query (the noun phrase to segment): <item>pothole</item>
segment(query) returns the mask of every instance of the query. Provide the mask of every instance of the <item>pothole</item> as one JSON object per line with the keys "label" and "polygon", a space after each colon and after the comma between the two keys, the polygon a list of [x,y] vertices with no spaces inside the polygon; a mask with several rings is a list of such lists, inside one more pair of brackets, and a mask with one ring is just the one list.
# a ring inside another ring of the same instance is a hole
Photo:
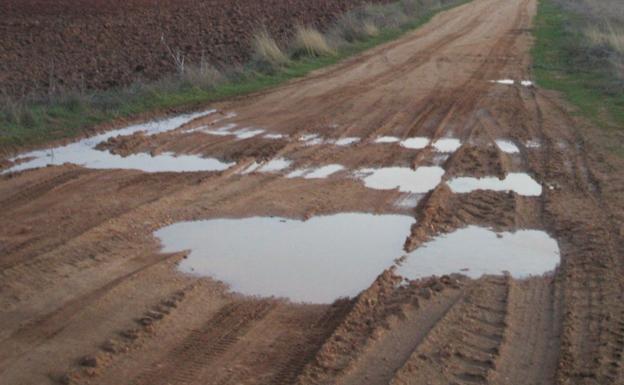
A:
{"label": "pothole", "polygon": [[526,173],[508,173],[503,180],[496,177],[486,177],[482,178],[468,177],[456,177],[446,182],[454,193],[469,193],[473,191],[480,190],[507,191],[513,191],[520,195],[529,196],[539,196],[542,192],[542,186]]}
{"label": "pothole", "polygon": [[415,279],[435,275],[439,276],[454,273],[460,273],[475,279],[488,274],[498,275],[507,272],[517,278],[525,278],[531,276],[538,276],[554,270],[560,262],[560,254],[557,242],[545,232],[536,230],[520,230],[513,232],[496,233],[491,230],[475,226],[470,226],[438,237],[422,245],[404,258],[397,270],[398,274],[409,279]]}
{"label": "pothole", "polygon": [[363,180],[366,187],[374,189],[386,190],[397,189],[402,192],[417,193],[425,193],[435,188],[441,181],[441,179],[445,172],[441,167],[434,166],[432,167],[420,167],[415,170],[405,167],[393,167],[374,169],[361,169],[355,174]]}
{"label": "pothole", "polygon": [[209,276],[227,283],[233,291],[248,295],[285,297],[297,302],[329,303],[340,297],[354,296],[367,287],[380,272],[392,265],[394,258],[401,253],[407,231],[415,220],[411,217],[399,215],[378,215],[359,213],[344,213],[328,216],[314,217],[306,221],[281,218],[258,217],[239,219],[218,219],[177,223],[156,231],[155,236],[162,240],[163,252],[190,250],[190,255],[179,264],[180,271],[203,276]]}

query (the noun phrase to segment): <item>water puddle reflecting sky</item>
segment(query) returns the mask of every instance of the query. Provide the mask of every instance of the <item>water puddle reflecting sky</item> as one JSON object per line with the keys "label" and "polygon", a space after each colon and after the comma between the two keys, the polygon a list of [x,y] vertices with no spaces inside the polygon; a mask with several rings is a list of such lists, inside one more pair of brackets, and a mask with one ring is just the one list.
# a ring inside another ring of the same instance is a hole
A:
{"label": "water puddle reflecting sky", "polygon": [[452,153],[456,151],[461,145],[461,140],[454,138],[443,138],[439,139],[433,143],[433,147],[439,152],[446,153]]}
{"label": "water puddle reflecting sky", "polygon": [[410,149],[422,149],[428,146],[430,142],[430,139],[426,137],[412,137],[414,138],[409,138],[402,141],[400,143],[401,146]]}
{"label": "water puddle reflecting sky", "polygon": [[542,186],[538,183],[530,176],[524,173],[508,173],[504,179],[500,179],[496,177],[486,177],[482,178],[468,177],[456,177],[446,182],[454,193],[467,193],[478,190],[509,191],[513,191],[520,195],[529,196],[539,196],[542,192]]}
{"label": "water puddle reflecting sky", "polygon": [[374,140],[374,143],[395,143],[400,141],[401,140],[397,137],[391,136],[381,136],[383,137],[379,137]]}
{"label": "water puddle reflecting sky", "polygon": [[498,234],[488,229],[475,226],[470,226],[438,237],[431,241],[424,244],[408,255],[397,271],[398,274],[410,279],[424,278],[433,275],[438,276],[451,273],[460,273],[473,278],[478,278],[485,274],[501,274],[508,271],[513,277],[520,278],[544,274],[555,269],[561,259],[557,242],[544,232],[535,230],[519,230],[513,233],[505,232]]}
{"label": "water puddle reflecting sky", "polygon": [[440,167],[435,166],[431,167],[420,167],[415,170],[405,167],[393,167],[374,169],[361,169],[355,174],[363,180],[366,187],[374,189],[386,190],[390,190],[398,188],[400,192],[420,193],[424,193],[433,189],[440,183],[445,171]]}
{"label": "water puddle reflecting sky", "polygon": [[215,110],[177,116],[163,120],[134,125],[86,138],[70,144],[49,149],[27,152],[11,160],[30,158],[3,171],[3,173],[19,171],[51,165],[61,165],[65,163],[71,163],[94,169],[135,169],[147,172],[176,172],[199,171],[219,171],[230,167],[234,163],[225,163],[216,159],[190,155],[175,156],[170,153],[165,153],[153,156],[145,153],[134,154],[124,157],[105,151],[101,151],[95,148],[100,143],[104,142],[113,137],[130,135],[140,132],[151,135],[173,130],[197,118],[213,114]]}
{"label": "water puddle reflecting sky", "polygon": [[512,154],[519,153],[520,151],[518,147],[511,141],[507,140],[496,140],[496,143],[500,150],[505,153]]}
{"label": "water puddle reflecting sky", "polygon": [[[402,255],[403,245],[414,219],[408,216],[355,213],[342,213],[337,215],[314,217],[306,221],[269,217],[257,217],[238,219],[218,219],[177,223],[158,230],[154,234],[162,241],[164,253],[190,250],[190,255],[179,264],[180,271],[224,281],[234,291],[253,296],[282,297],[298,302],[329,303],[340,297],[354,296],[369,286],[378,274],[395,264],[398,257]],[[497,233],[485,228],[470,226],[435,238],[402,258],[396,273],[408,279],[459,273],[476,279],[484,274],[502,274],[506,272],[517,278],[544,274],[555,269],[560,260],[558,244],[544,232],[535,230]]]}
{"label": "water puddle reflecting sky", "polygon": [[406,235],[414,219],[408,216],[394,215],[378,215],[358,213],[345,213],[329,216],[314,217],[304,222],[290,219],[259,217],[239,219],[219,219],[191,222],[181,222],[158,230],[155,234],[162,242],[165,252],[192,250],[188,258],[182,261],[179,267],[184,272],[212,277],[227,283],[234,291],[250,295],[285,297],[295,301],[318,303],[330,303],[339,297],[354,296],[370,285],[377,275],[390,266],[395,258],[400,255]]}

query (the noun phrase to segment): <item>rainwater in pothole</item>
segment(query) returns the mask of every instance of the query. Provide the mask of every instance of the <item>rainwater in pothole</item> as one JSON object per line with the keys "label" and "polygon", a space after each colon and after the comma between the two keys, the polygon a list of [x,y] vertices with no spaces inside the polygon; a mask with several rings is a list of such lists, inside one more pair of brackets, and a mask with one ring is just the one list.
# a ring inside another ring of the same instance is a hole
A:
{"label": "rainwater in pothole", "polygon": [[461,145],[461,140],[454,138],[443,138],[439,139],[432,144],[436,151],[444,153],[452,153],[456,151]]}
{"label": "rainwater in pothole", "polygon": [[368,287],[378,274],[392,265],[394,259],[401,254],[404,242],[414,219],[408,216],[396,215],[378,215],[359,213],[345,213],[328,216],[314,217],[306,221],[302,221],[282,218],[258,217],[239,219],[218,219],[177,223],[158,230],[155,234],[162,242],[164,252],[190,251],[189,256],[180,263],[179,268],[183,272],[210,277],[227,283],[233,291],[248,295],[285,297],[297,302],[329,303],[340,297],[351,297]]}
{"label": "rainwater in pothole", "polygon": [[435,188],[441,181],[441,179],[445,172],[443,168],[435,166],[430,167],[420,167],[414,170],[406,167],[393,167],[374,169],[362,169],[357,172],[356,176],[363,180],[366,187],[374,189],[385,190],[397,189],[402,192],[415,193],[425,193]]}
{"label": "rainwater in pothole", "polygon": [[346,146],[354,144],[360,141],[361,139],[358,137],[346,137],[338,139],[334,142],[335,145],[340,146]]}
{"label": "rainwater in pothole", "polygon": [[422,149],[428,146],[430,142],[430,139],[426,137],[413,137],[404,140],[400,142],[400,145],[405,148],[412,149]]}
{"label": "rainwater in pothole", "polygon": [[151,135],[173,130],[197,118],[209,115],[216,111],[213,110],[202,112],[182,115],[158,121],[152,121],[147,123],[134,125],[125,128],[114,130],[59,147],[25,153],[13,159],[31,158],[3,171],[3,173],[18,171],[52,165],[61,165],[65,163],[71,163],[94,169],[134,169],[151,172],[219,171],[230,167],[234,163],[227,163],[211,158],[204,158],[193,155],[185,155],[175,156],[170,153],[164,153],[153,156],[146,153],[133,154],[125,157],[117,155],[105,150],[101,151],[95,148],[100,143],[104,142],[113,137],[130,135],[140,132]]}
{"label": "rainwater in pothole", "polygon": [[502,152],[510,154],[519,153],[520,151],[518,147],[512,141],[508,140],[496,140],[496,143],[498,147]]}
{"label": "rainwater in pothole", "polygon": [[345,169],[344,165],[336,164],[331,164],[315,168],[305,168],[297,169],[292,171],[285,176],[288,178],[297,178],[302,177],[306,179],[319,179],[326,178],[336,173]]}
{"label": "rainwater in pothole", "polygon": [[400,141],[401,140],[397,137],[391,136],[383,136],[376,138],[374,141],[374,143],[395,143]]}
{"label": "rainwater in pothole", "polygon": [[530,176],[524,173],[508,173],[504,179],[500,179],[496,177],[486,177],[482,178],[468,177],[456,177],[446,182],[454,193],[468,193],[477,190],[512,191],[520,195],[529,196],[539,196],[542,192],[542,186],[538,183]]}
{"label": "rainwater in pothole", "polygon": [[538,276],[554,270],[560,262],[560,254],[557,242],[545,232],[536,230],[520,230],[513,232],[496,233],[490,229],[474,226],[470,226],[438,237],[422,245],[417,249],[406,256],[397,270],[397,274],[409,279],[415,279],[435,275],[439,276],[454,273],[460,273],[475,279],[486,274],[500,274],[507,272],[517,278],[525,278],[531,276]]}
{"label": "rainwater in pothole", "polygon": [[292,163],[292,161],[285,158],[276,158],[264,163],[259,163],[254,161],[253,163],[242,171],[242,174],[248,174],[254,172],[276,172],[281,171],[288,168]]}

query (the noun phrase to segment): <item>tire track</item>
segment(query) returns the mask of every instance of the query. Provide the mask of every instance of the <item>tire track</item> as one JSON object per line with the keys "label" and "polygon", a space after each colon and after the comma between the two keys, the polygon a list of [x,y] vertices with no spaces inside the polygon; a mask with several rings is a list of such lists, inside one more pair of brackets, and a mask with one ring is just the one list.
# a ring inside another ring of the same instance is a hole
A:
{"label": "tire track", "polygon": [[269,301],[254,301],[238,301],[226,305],[204,325],[201,329],[192,331],[179,346],[175,347],[162,361],[156,364],[154,368],[140,375],[131,382],[134,385],[150,385],[167,384],[172,385],[193,384],[204,367],[218,356],[224,353],[244,335],[254,324],[262,319],[275,307],[276,303]]}
{"label": "tire track", "polygon": [[499,358],[507,327],[510,277],[492,277],[481,278],[468,288],[466,296],[453,307],[442,320],[438,322],[419,347],[415,350],[407,361],[395,374],[389,384],[487,384]]}

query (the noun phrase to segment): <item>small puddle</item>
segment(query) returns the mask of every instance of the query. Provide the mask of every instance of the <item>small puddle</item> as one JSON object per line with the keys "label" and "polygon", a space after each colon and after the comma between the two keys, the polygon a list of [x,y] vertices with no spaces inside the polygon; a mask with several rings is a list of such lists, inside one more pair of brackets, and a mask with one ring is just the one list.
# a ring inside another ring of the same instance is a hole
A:
{"label": "small puddle", "polygon": [[314,170],[308,173],[303,177],[306,179],[313,179],[326,178],[335,173],[344,169],[344,166],[337,164],[329,164],[331,165],[324,166]]}
{"label": "small puddle", "polygon": [[501,79],[497,80],[493,80],[490,82],[495,83],[506,85],[511,85],[515,84],[515,81],[512,79]]}
{"label": "small puddle", "polygon": [[302,177],[306,179],[315,179],[326,178],[337,172],[345,169],[345,167],[339,164],[332,164],[324,166],[317,168],[305,168],[297,169],[292,171],[285,176],[288,178],[295,178]]}
{"label": "small puddle", "polygon": [[439,139],[433,143],[433,146],[438,152],[449,153],[455,152],[461,145],[461,140],[454,138],[443,138]]}
{"label": "small puddle", "polygon": [[262,129],[245,128],[234,131],[231,130],[237,127],[237,124],[232,123],[225,126],[216,129],[205,127],[201,127],[187,132],[193,132],[198,131],[209,135],[220,136],[235,136],[237,140],[249,139],[261,134],[266,131]]}
{"label": "small puddle", "polygon": [[341,138],[335,141],[334,144],[338,146],[346,146],[354,144],[360,141],[361,139],[358,137],[344,137],[346,138]]}
{"label": "small puddle", "polygon": [[284,158],[277,158],[271,160],[265,164],[261,166],[258,170],[260,172],[275,172],[283,170],[287,168],[291,165],[292,161],[289,160]]}
{"label": "small puddle", "polygon": [[422,149],[428,146],[430,142],[430,139],[426,137],[412,137],[414,138],[409,138],[404,140],[400,142],[400,145],[405,148],[412,149]]}
{"label": "small puddle", "polygon": [[270,133],[263,135],[263,138],[270,139],[274,140],[281,139],[285,138],[285,135],[281,134]]}
{"label": "small puddle", "polygon": [[238,126],[233,123],[231,123],[224,126],[217,128],[210,128],[205,126],[186,131],[187,132],[201,132],[209,135],[220,136],[227,136],[234,135],[230,130]]}
{"label": "small puddle", "polygon": [[276,172],[281,171],[289,167],[293,162],[289,160],[284,158],[277,158],[271,160],[266,163],[259,163],[254,161],[252,164],[242,171],[242,174],[248,174],[254,172]]}
{"label": "small puddle", "polygon": [[511,141],[507,140],[496,140],[496,143],[499,148],[502,152],[510,154],[519,153],[520,151],[518,147]]}
{"label": "small puddle", "polygon": [[460,273],[475,279],[487,274],[499,274],[506,272],[517,278],[525,278],[531,276],[537,276],[554,270],[560,262],[560,254],[557,242],[546,233],[542,231],[532,230],[521,230],[514,232],[496,233],[488,229],[475,226],[469,226],[446,235],[440,236],[431,241],[424,244],[407,256],[396,272],[405,278],[414,279],[435,275],[439,276],[454,273]]}
{"label": "small puddle", "polygon": [[[494,83],[496,83],[506,85],[512,85],[516,84],[516,81],[512,79],[501,79],[497,80],[493,80],[489,82]],[[525,87],[530,87],[534,85],[533,81],[527,80],[521,80],[517,83]]]}
{"label": "small puddle", "polygon": [[423,194],[408,193],[410,194],[405,194],[397,199],[394,203],[395,207],[403,209],[411,209],[416,207],[422,198]]}
{"label": "small puddle", "polygon": [[358,213],[346,213],[328,216],[314,217],[304,222],[282,218],[257,217],[240,219],[219,219],[177,223],[158,230],[155,234],[163,243],[163,252],[191,251],[189,256],[180,263],[179,269],[184,272],[204,276],[209,276],[227,283],[233,291],[248,295],[285,297],[297,302],[330,303],[341,297],[352,297],[370,285],[377,275],[392,264],[395,257],[400,254],[408,231],[415,220],[409,216],[395,215],[378,215]]}
{"label": "small puddle", "polygon": [[397,137],[391,136],[381,136],[383,137],[379,137],[374,140],[374,143],[395,143],[400,141],[401,140]]}
{"label": "small puddle", "polygon": [[313,146],[322,144],[324,141],[322,137],[320,135],[316,134],[307,134],[300,136],[298,139],[306,146]]}
{"label": "small puddle", "polygon": [[236,136],[236,138],[240,140],[244,139],[248,139],[256,136],[265,132],[265,130],[261,129],[253,129],[245,128],[247,129],[243,129],[233,132],[232,134]]}
{"label": "small puddle", "polygon": [[441,179],[445,172],[441,167],[434,166],[432,167],[420,167],[415,170],[405,167],[393,167],[374,169],[363,169],[358,171],[356,175],[363,180],[366,187],[374,189],[389,190],[398,188],[400,192],[421,193],[425,193],[435,188],[441,181]]}
{"label": "small puddle", "polygon": [[477,190],[510,191],[514,191],[518,194],[526,196],[539,196],[542,192],[542,186],[538,183],[530,176],[524,173],[509,173],[503,180],[496,177],[486,177],[482,178],[466,177],[456,177],[446,182],[454,193],[468,193]]}
{"label": "small puddle", "polygon": [[50,149],[29,152],[12,159],[13,161],[24,158],[30,158],[30,160],[19,163],[1,173],[20,171],[50,165],[61,165],[65,163],[71,163],[94,169],[134,169],[149,172],[181,172],[204,171],[220,171],[228,168],[235,163],[227,163],[211,158],[204,158],[193,155],[183,155],[175,156],[170,153],[165,153],[154,156],[145,153],[133,154],[125,157],[96,149],[96,145],[113,137],[130,135],[143,131],[147,136],[173,130],[197,118],[212,114],[216,110],[210,110],[204,112],[182,115],[163,120],[134,125],[121,129],[110,131],[63,146]]}
{"label": "small puddle", "polygon": [[302,169],[297,169],[292,171],[285,176],[288,178],[295,178],[302,177],[306,174],[310,172],[313,169],[309,168],[304,168]]}

